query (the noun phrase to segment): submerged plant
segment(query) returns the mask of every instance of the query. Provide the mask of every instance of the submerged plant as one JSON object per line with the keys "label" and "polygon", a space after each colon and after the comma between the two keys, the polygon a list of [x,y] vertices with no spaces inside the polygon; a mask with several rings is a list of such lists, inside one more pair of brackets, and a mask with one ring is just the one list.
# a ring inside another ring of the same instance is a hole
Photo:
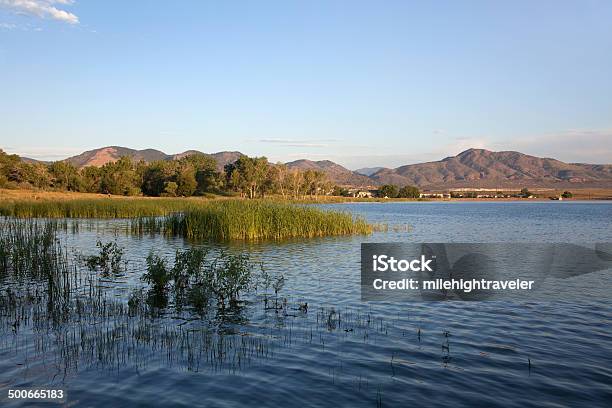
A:
{"label": "submerged plant", "polygon": [[236,255],[232,254],[221,253],[215,260],[212,265],[212,287],[221,307],[225,307],[225,302],[228,301],[230,305],[235,305],[242,291],[250,288],[252,275],[252,267],[247,254],[240,254]]}
{"label": "submerged plant", "polygon": [[213,259],[209,259],[207,250],[199,247],[186,250],[177,250],[172,268],[168,268],[167,260],[152,253],[147,257],[147,270],[141,279],[152,286],[152,292],[156,297],[151,300],[161,300],[165,304],[165,297],[171,294],[175,307],[180,310],[185,306],[190,306],[201,312],[205,310],[212,299],[216,300],[218,306],[222,309],[228,306],[236,306],[241,294],[253,287],[253,268],[248,256],[243,254],[230,254],[222,252]]}
{"label": "submerged plant", "polygon": [[167,267],[167,263],[165,259],[151,252],[146,258],[147,272],[142,276],[142,280],[153,286],[154,291],[161,293],[165,292],[168,285],[172,278],[171,274]]}
{"label": "submerged plant", "polygon": [[98,240],[96,245],[99,249],[99,254],[90,256],[85,259],[86,264],[90,270],[94,270],[99,269],[107,274],[111,272],[116,274],[120,272],[122,268],[122,258],[124,253],[124,249],[118,246],[116,242],[109,242],[105,244]]}

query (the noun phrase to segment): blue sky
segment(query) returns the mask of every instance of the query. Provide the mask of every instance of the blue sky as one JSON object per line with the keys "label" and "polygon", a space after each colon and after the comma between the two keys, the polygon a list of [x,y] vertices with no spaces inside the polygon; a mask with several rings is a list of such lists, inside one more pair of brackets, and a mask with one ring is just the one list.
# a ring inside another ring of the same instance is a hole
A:
{"label": "blue sky", "polygon": [[42,159],[56,159],[106,145],[159,149],[171,154],[193,148],[204,151],[239,150],[250,155],[265,155],[272,160],[329,159],[349,167],[392,166],[444,158],[471,147],[518,151],[570,161],[612,163],[612,2],[606,0],[546,1],[179,1],[0,0],[0,149]]}

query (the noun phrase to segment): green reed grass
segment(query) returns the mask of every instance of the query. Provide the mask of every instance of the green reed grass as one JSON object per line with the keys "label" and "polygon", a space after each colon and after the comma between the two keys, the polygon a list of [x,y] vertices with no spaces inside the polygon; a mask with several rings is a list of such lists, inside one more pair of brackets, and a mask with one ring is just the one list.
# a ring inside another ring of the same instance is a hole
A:
{"label": "green reed grass", "polygon": [[219,241],[236,240],[279,240],[293,238],[304,238],[356,234],[370,234],[373,228],[362,219],[353,216],[349,213],[325,210],[314,207],[297,205],[264,200],[225,200],[191,208],[183,213],[173,213],[159,220],[143,219],[134,222],[133,231],[147,232],[153,229],[170,235],[181,236],[192,239],[199,239]]}
{"label": "green reed grass", "polygon": [[21,218],[126,218],[148,216],[160,216],[179,211],[183,211],[205,201],[184,199],[123,199],[101,198],[103,199],[45,200],[22,200],[0,201],[0,215]]}
{"label": "green reed grass", "polygon": [[[311,206],[294,204],[269,200],[220,200],[156,199],[108,199],[51,200],[39,201],[29,200],[0,202],[0,216],[24,218],[136,218],[131,224],[132,233],[159,232],[194,239],[205,239],[218,241],[302,238],[371,233],[373,227],[360,218],[353,217],[350,213],[325,210]],[[152,218],[162,216],[161,220]]]}

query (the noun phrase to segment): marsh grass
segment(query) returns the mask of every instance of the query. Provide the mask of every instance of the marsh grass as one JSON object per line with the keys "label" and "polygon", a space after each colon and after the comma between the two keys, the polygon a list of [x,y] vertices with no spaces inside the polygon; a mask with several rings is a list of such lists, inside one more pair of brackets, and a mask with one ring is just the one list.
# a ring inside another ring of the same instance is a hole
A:
{"label": "marsh grass", "polygon": [[0,201],[0,215],[9,217],[24,218],[127,218],[149,216],[161,216],[175,212],[184,211],[191,207],[199,205],[206,201],[199,199],[167,199],[163,198],[153,199],[137,199],[95,198],[93,199],[74,199],[68,200],[62,199],[40,200],[10,200]]}
{"label": "marsh grass", "polygon": [[[285,296],[284,285],[290,286],[282,274],[270,274],[262,267],[260,272],[242,255],[215,253],[196,247],[177,251],[173,259],[152,256],[145,270],[133,268],[130,272],[141,272],[147,285],[134,290],[129,298],[99,278],[106,264],[111,271],[113,254],[120,260],[127,254],[113,242],[100,242],[93,270],[69,252],[65,242],[66,234],[75,233],[74,227],[59,220],[0,220],[0,350],[12,350],[6,361],[18,361],[25,378],[37,381],[70,383],[69,377],[91,369],[115,372],[149,367],[198,372],[225,372],[233,374],[256,364],[276,364],[272,361],[278,354],[282,360],[291,347],[315,351],[340,350],[345,344],[378,344],[390,329],[387,323],[363,308],[310,306],[301,299],[297,303]],[[353,373],[336,368],[344,362],[330,359],[312,361],[320,366],[319,371],[330,369],[333,384],[351,384]],[[367,389],[368,379],[359,377],[354,389],[367,397],[374,394]],[[150,293],[164,292],[168,301],[162,305],[148,303]],[[401,367],[393,359],[391,367],[401,373]],[[268,305],[268,296],[274,296],[274,307]],[[166,308],[165,312],[153,313],[152,308]]]}
{"label": "marsh grass", "polygon": [[[136,364],[146,363],[147,355],[163,351],[169,365],[177,364],[196,371],[206,366],[216,369],[226,368],[232,370],[248,365],[253,358],[268,358],[271,354],[272,341],[268,338],[235,336],[231,327],[244,321],[245,306],[237,304],[239,295],[251,285],[251,265],[244,256],[224,254],[208,259],[207,252],[196,248],[177,252],[172,266],[164,259],[151,257],[144,279],[153,287],[135,289],[130,299],[118,298],[111,288],[101,282],[97,263],[93,270],[69,254],[59,232],[68,232],[63,224],[50,220],[0,220],[0,343],[10,339],[35,341],[37,351],[43,356],[55,351],[65,370],[75,369],[83,361],[98,366],[115,366],[129,361]],[[163,304],[146,302],[159,291],[172,292],[170,301]],[[122,248],[102,243],[98,246],[103,253],[115,248],[123,255]],[[173,318],[164,319],[165,314],[152,311],[167,307]],[[193,293],[199,286],[205,289],[204,300]],[[193,320],[201,323],[195,327],[183,328],[183,324]],[[200,318],[193,318],[191,311],[197,309]],[[218,302],[208,302],[210,292]],[[222,304],[224,298],[228,300],[227,308]],[[209,275],[216,278],[212,281],[208,280]]]}
{"label": "marsh grass", "polygon": [[[211,254],[203,249],[193,248],[178,251],[173,259],[153,258],[147,267],[147,286],[136,289],[131,298],[117,297],[110,287],[95,280],[100,267],[93,271],[69,256],[62,242],[63,233],[70,233],[70,229],[52,220],[12,220],[8,223],[0,221],[2,275],[0,279],[0,349],[13,351],[7,361],[18,361],[26,378],[37,381],[69,383],[79,372],[95,370],[117,373],[121,370],[159,369],[235,375],[252,366],[265,365],[274,368],[277,355],[282,363],[292,348],[317,352],[342,349],[343,344],[377,344],[382,336],[387,336],[387,326],[366,310],[332,307],[308,308],[281,295],[285,281],[282,275],[270,275],[261,271],[254,294],[247,299],[235,302],[253,283],[247,258],[225,254]],[[314,361],[322,372],[329,368],[332,383],[352,386],[366,398],[373,398],[373,391],[368,388],[368,377],[354,381],[352,372],[341,370],[342,360]],[[159,290],[167,292],[168,302],[162,307],[167,309],[165,313],[154,313],[146,295],[157,291],[156,284]],[[274,293],[275,307],[267,307],[268,290]],[[219,303],[222,298],[228,301],[226,307]],[[113,247],[103,243],[99,250]]]}
{"label": "marsh grass", "polygon": [[143,217],[134,221],[131,228],[134,233],[160,232],[169,235],[195,239],[219,241],[238,240],[276,240],[357,234],[370,234],[374,228],[360,218],[355,217],[349,213],[321,209],[316,207],[283,203],[265,200],[226,200],[224,201],[210,202],[205,205],[191,208],[185,212],[169,214],[161,219],[154,219]]}
{"label": "marsh grass", "polygon": [[[132,218],[131,231],[138,234],[159,232],[170,235],[188,238],[219,241],[236,240],[279,240],[293,238],[304,238],[356,234],[370,234],[374,228],[360,218],[354,217],[350,213],[322,209],[306,205],[300,205],[270,200],[213,200],[163,199],[97,199],[0,201],[0,215],[8,217],[25,218]],[[159,220],[153,217],[164,217]]]}

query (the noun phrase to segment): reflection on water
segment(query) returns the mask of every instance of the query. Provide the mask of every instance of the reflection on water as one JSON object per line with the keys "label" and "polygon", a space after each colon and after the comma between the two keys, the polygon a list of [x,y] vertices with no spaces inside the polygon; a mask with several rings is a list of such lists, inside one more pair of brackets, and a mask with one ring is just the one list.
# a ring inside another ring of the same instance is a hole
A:
{"label": "reflection on water", "polygon": [[[107,405],[111,395],[117,407],[133,404],[204,405],[219,406],[254,405],[275,406],[299,399],[309,405],[374,406],[438,405],[443,406],[540,406],[548,404],[604,406],[612,396],[612,335],[609,331],[612,308],[602,295],[609,292],[610,270],[591,273],[584,281],[587,297],[557,302],[438,302],[428,303],[360,302],[360,243],[370,242],[612,242],[612,203],[413,203],[347,204],[334,206],[362,215],[370,221],[413,228],[395,228],[366,237],[340,237],[272,243],[238,243],[222,248],[234,253],[249,251],[252,262],[262,262],[271,274],[282,273],[287,280],[277,295],[259,290],[249,294],[233,309],[202,314],[175,311],[171,301],[157,317],[133,311],[127,303],[135,287],[143,287],[144,260],[151,251],[172,260],[176,250],[195,246],[220,247],[149,235],[138,237],[126,235],[123,221],[82,221],[62,235],[62,246],[71,257],[92,255],[97,241],[116,241],[128,262],[125,271],[103,278],[99,297],[94,296],[63,324],[48,322],[46,304],[36,303],[36,293],[23,302],[14,310],[4,307],[0,319],[0,389],[52,386],[68,388],[68,401],[93,406]],[[15,313],[31,316],[14,328]]]}

